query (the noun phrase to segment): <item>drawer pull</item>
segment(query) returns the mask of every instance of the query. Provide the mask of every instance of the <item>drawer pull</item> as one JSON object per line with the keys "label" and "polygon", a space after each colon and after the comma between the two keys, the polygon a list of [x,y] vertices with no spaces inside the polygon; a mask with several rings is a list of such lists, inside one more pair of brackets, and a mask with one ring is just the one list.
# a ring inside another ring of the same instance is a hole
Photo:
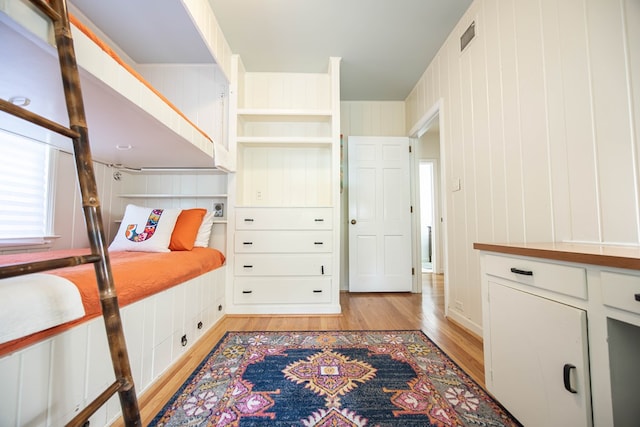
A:
{"label": "drawer pull", "polygon": [[245,294],[250,294],[253,292],[250,290],[243,290],[242,293]]}
{"label": "drawer pull", "polygon": [[565,364],[563,368],[563,380],[565,389],[571,393],[575,394],[578,392],[577,391],[571,384],[570,376],[571,370],[575,370],[577,368],[573,365],[569,364]]}
{"label": "drawer pull", "polygon": [[181,344],[184,348],[187,345],[188,341],[186,334],[185,336],[184,334],[181,338]]}
{"label": "drawer pull", "polygon": [[254,222],[254,219],[250,218],[244,218],[244,221],[247,222]]}
{"label": "drawer pull", "polygon": [[640,293],[636,293],[634,296],[635,300],[636,301],[640,301]]}
{"label": "drawer pull", "polygon": [[314,242],[315,245],[323,245],[323,242],[316,242],[318,241]]}
{"label": "drawer pull", "polygon": [[324,270],[324,266],[322,264],[321,269],[321,274],[324,275],[325,274]]}
{"label": "drawer pull", "polygon": [[254,243],[252,242],[243,242],[244,245],[251,245]]}
{"label": "drawer pull", "polygon": [[523,270],[515,268],[511,268],[510,271],[513,273],[521,275],[529,276],[533,276],[533,271],[529,270]]}
{"label": "drawer pull", "polygon": [[320,290],[313,290],[313,293],[321,293],[324,291]]}
{"label": "drawer pull", "polygon": [[322,218],[317,218],[313,220],[316,222],[322,222],[325,220]]}
{"label": "drawer pull", "polygon": [[243,265],[243,268],[253,268],[253,265]]}

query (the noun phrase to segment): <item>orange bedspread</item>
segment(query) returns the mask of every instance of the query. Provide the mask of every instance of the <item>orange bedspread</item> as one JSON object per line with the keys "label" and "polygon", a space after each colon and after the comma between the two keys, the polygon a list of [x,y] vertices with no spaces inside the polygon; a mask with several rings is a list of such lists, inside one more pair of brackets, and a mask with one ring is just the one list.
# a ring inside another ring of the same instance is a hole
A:
{"label": "orange bedspread", "polygon": [[[215,269],[224,264],[225,256],[216,249],[195,247],[192,251],[176,251],[165,253],[131,252],[110,252],[110,262],[118,297],[119,306],[122,307],[164,290]],[[24,337],[0,345],[0,356],[61,332],[102,314],[93,263],[80,266],[53,270],[48,272],[68,279],[78,287],[86,313],[83,318],[70,322]],[[0,256],[0,265],[6,265],[57,258],[79,255],[90,253],[88,249],[79,249],[58,251],[4,255]]]}

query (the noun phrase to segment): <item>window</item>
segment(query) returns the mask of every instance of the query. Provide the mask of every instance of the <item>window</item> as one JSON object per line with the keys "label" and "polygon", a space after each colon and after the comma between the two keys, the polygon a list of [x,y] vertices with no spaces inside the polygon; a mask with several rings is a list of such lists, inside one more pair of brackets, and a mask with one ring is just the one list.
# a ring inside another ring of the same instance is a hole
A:
{"label": "window", "polygon": [[48,179],[50,170],[50,147],[46,144],[14,134],[0,130],[0,244],[39,243],[44,242],[44,238],[50,234],[50,195]]}

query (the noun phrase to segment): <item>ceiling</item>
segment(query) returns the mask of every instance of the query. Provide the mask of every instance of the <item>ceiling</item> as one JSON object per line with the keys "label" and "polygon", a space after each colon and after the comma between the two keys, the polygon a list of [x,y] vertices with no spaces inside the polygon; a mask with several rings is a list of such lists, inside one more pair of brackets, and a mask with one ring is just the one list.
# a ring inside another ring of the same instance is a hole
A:
{"label": "ceiling", "polygon": [[[240,54],[247,71],[308,72],[325,72],[330,56],[341,56],[341,100],[404,100],[420,77],[472,0],[208,0],[233,52]],[[70,0],[74,7],[91,20],[137,63],[205,63],[213,60],[178,0],[113,0],[107,1],[85,0]]]}

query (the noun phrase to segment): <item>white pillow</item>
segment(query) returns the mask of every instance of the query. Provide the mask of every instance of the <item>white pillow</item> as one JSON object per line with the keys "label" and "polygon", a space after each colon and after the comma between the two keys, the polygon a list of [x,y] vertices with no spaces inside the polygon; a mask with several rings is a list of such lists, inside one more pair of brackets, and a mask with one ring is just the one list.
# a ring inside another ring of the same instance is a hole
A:
{"label": "white pillow", "polygon": [[129,251],[152,252],[170,252],[168,248],[173,230],[181,209],[156,209],[129,204],[126,208],[119,230],[109,248],[110,251]]}
{"label": "white pillow", "polygon": [[200,226],[194,245],[194,247],[208,247],[214,219],[215,211],[207,211]]}

